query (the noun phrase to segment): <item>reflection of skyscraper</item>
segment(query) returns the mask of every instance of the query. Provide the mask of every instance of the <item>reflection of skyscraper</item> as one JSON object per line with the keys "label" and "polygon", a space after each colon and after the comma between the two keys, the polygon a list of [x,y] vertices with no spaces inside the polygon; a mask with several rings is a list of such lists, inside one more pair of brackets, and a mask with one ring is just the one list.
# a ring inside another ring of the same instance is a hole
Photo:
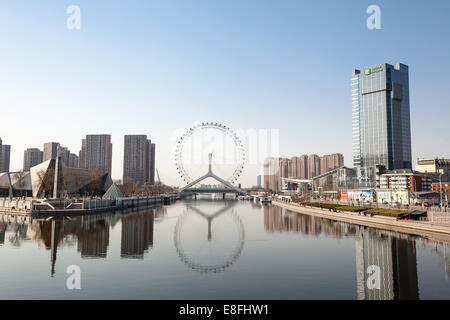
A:
{"label": "reflection of skyscraper", "polygon": [[[416,255],[415,241],[405,239],[401,239],[378,231],[374,229],[362,228],[356,237],[356,259],[357,281],[357,299],[382,300],[419,299],[418,286]],[[380,267],[380,289],[369,289],[367,285],[368,276],[367,268],[372,265]]]}
{"label": "reflection of skyscraper", "polygon": [[82,231],[77,234],[78,240],[78,250],[83,258],[102,258],[106,257],[107,253],[107,249],[109,244],[109,225],[103,220],[99,220],[93,223],[92,223],[85,227]]}
{"label": "reflection of skyscraper", "polygon": [[122,218],[121,223],[122,227],[121,240],[121,257],[126,258],[135,258],[142,259],[145,253],[153,244],[153,233],[154,213],[154,209],[150,212],[138,213],[128,215]]}

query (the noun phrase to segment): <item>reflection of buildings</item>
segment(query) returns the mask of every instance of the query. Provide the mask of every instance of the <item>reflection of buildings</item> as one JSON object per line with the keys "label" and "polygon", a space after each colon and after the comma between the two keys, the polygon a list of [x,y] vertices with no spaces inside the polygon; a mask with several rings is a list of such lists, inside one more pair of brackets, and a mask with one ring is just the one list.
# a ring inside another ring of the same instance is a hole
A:
{"label": "reflection of buildings", "polygon": [[0,214],[0,246],[7,240],[14,246],[20,247],[22,240],[33,240],[43,247],[50,251],[51,269],[51,275],[55,274],[58,247],[63,244],[69,247],[77,246],[77,251],[80,252],[82,258],[107,258],[110,234],[110,226],[114,226],[118,221],[122,220],[122,233],[121,256],[127,258],[143,258],[144,253],[153,245],[153,227],[154,219],[167,213],[165,208],[146,209],[147,211],[138,212],[131,208],[120,212],[72,217],[70,219],[62,218],[43,219],[19,218]]}
{"label": "reflection of buildings", "polygon": [[[367,228],[361,228],[356,237],[356,256],[357,278],[357,299],[382,300],[419,299],[415,240],[404,239],[384,234],[378,230]],[[368,289],[367,284],[368,275],[366,271],[370,265],[375,265],[380,267],[380,289]]]}
{"label": "reflection of buildings", "polygon": [[122,218],[121,253],[121,258],[135,258],[142,259],[145,252],[147,252],[149,248],[153,246],[153,235],[154,213],[154,209],[150,212],[140,213],[133,214]]}
{"label": "reflection of buildings", "polygon": [[[413,237],[406,235],[401,236],[393,232],[385,231],[358,226],[331,220],[293,212],[274,206],[264,206],[264,222],[265,230],[269,232],[296,232],[306,235],[318,235],[323,234],[336,237],[355,236],[357,284],[357,299],[383,300],[404,299],[419,299],[416,254],[416,243]],[[367,268],[372,265],[380,266],[380,289],[368,289],[367,281],[370,274],[366,274]],[[428,241],[422,237],[422,241]]]}
{"label": "reflection of buildings", "polygon": [[78,250],[83,258],[102,258],[106,257],[107,253],[107,249],[109,244],[109,224],[106,223],[105,220],[99,220],[95,222],[87,225],[82,231],[77,234],[78,242]]}
{"label": "reflection of buildings", "polygon": [[264,206],[264,222],[265,230],[269,232],[297,232],[306,235],[318,235],[323,234],[336,237],[341,237],[350,235],[354,235],[356,231],[356,227],[352,225],[328,219],[320,218],[308,215],[304,215],[299,213],[291,212],[276,206]]}

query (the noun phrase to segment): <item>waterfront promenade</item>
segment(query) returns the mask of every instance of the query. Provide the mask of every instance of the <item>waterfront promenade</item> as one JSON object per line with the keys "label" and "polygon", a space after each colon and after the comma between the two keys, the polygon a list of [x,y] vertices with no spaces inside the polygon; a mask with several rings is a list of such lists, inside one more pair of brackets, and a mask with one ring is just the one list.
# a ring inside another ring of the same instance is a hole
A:
{"label": "waterfront promenade", "polygon": [[97,198],[67,199],[44,199],[22,198],[0,198],[0,214],[19,215],[60,215],[83,214],[93,214],[101,212],[124,209],[129,208],[151,206],[157,204],[169,204],[175,200],[180,199],[180,195],[170,194],[165,195],[144,197],[123,197],[112,200]]}
{"label": "waterfront promenade", "polygon": [[443,222],[418,221],[404,220],[396,220],[396,218],[376,215],[372,217],[368,216],[358,215],[358,213],[350,212],[334,212],[323,209],[300,205],[295,203],[278,201],[273,201],[272,204],[289,210],[291,211],[330,219],[370,227],[388,230],[397,232],[423,236],[433,236],[434,238],[438,237],[439,239],[449,241],[450,239],[450,215],[447,223]]}

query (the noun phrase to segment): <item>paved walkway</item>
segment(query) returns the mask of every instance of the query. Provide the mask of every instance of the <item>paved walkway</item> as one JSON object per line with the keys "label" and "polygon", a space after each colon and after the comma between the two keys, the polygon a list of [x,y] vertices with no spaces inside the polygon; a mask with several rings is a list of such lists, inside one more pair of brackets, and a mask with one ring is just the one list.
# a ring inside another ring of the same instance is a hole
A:
{"label": "paved walkway", "polygon": [[295,212],[317,216],[334,220],[378,228],[404,233],[415,234],[423,236],[433,235],[434,236],[438,236],[444,240],[450,241],[450,226],[434,224],[429,222],[415,221],[409,221],[405,220],[397,221],[396,218],[375,215],[373,217],[361,215],[353,212],[331,212],[325,209],[301,206],[297,204],[277,201],[273,201],[272,204],[288,209]]}

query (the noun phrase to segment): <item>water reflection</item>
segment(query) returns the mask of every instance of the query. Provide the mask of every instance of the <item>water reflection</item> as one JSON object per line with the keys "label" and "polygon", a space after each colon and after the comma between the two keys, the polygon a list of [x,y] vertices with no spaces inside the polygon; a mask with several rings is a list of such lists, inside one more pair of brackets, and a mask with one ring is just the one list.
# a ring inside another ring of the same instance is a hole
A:
{"label": "water reflection", "polygon": [[[317,236],[323,234],[337,238],[351,236],[355,238],[357,295],[357,299],[380,300],[418,299],[419,295],[417,271],[416,246],[416,237],[354,225],[322,218],[292,212],[273,206],[265,206],[264,211],[264,223],[266,231],[273,232],[296,232],[304,234]],[[366,285],[371,273],[367,273],[367,268],[373,265],[380,267],[380,290],[369,289]]]}
{"label": "water reflection", "polygon": [[121,258],[128,258],[143,259],[144,255],[153,245],[153,234],[154,216],[154,212],[149,213],[138,213],[126,216],[122,218],[121,245]]}
{"label": "water reflection", "polygon": [[9,236],[8,240],[14,247],[20,247],[23,240],[31,240],[50,250],[51,276],[55,275],[55,266],[57,259],[58,247],[64,245],[68,247],[76,246],[78,251],[83,259],[103,259],[107,258],[110,236],[110,229],[120,220],[122,225],[121,242],[121,258],[142,259],[144,255],[153,245],[153,228],[155,216],[160,217],[166,214],[166,208],[151,208],[142,212],[130,209],[108,213],[85,216],[66,217],[33,219],[26,217],[15,217],[0,215],[0,245],[4,244],[7,232]]}
{"label": "water reflection", "polygon": [[[268,291],[264,298],[305,298],[322,296],[334,298],[381,299],[416,299],[426,297],[449,297],[447,277],[450,269],[450,259],[445,250],[449,242],[369,228],[293,212],[275,206],[243,201],[199,200],[178,202],[174,205],[137,211],[133,209],[87,216],[33,219],[0,215],[0,252],[12,260],[0,259],[7,271],[0,278],[1,283],[21,295],[19,288],[21,273],[15,270],[17,265],[53,277],[55,288],[44,289],[58,297],[60,287],[54,280],[65,277],[65,267],[70,264],[84,263],[94,266],[107,260],[109,268],[89,268],[89,275],[93,280],[117,276],[112,270],[121,270],[129,275],[122,284],[126,293],[137,286],[144,297],[158,298],[159,291],[154,291],[154,283],[160,283],[159,289],[169,297],[181,298],[185,296],[175,294],[179,290],[193,286],[204,289],[196,292],[206,292],[213,283],[222,285],[222,291],[229,292],[229,296],[219,294],[214,298],[229,297],[238,291],[248,292],[244,299]],[[368,277],[367,268],[372,265],[380,266],[380,290],[370,290],[367,286]],[[48,254],[32,255],[32,242],[48,250]],[[334,271],[346,281],[329,279]],[[331,256],[342,257],[348,258],[335,264]],[[268,261],[266,257],[274,255],[281,257],[276,261]],[[95,285],[104,285],[103,280],[94,280]],[[147,256],[152,251],[151,259],[141,263]],[[89,261],[77,262],[78,256]],[[283,274],[273,273],[283,267]],[[295,279],[287,285],[286,278]],[[200,294],[197,298],[210,298]],[[287,292],[291,285],[296,289]],[[22,246],[23,252],[17,252]],[[325,293],[334,290],[332,294]]]}
{"label": "water reflection", "polygon": [[189,268],[204,273],[214,273],[223,271],[234,263],[239,257],[244,246],[245,233],[243,224],[238,214],[233,208],[237,201],[227,201],[225,202],[215,202],[222,204],[221,208],[215,210],[212,214],[204,212],[201,206],[188,203],[185,208],[184,214],[179,217],[174,230],[174,244],[180,258]]}

